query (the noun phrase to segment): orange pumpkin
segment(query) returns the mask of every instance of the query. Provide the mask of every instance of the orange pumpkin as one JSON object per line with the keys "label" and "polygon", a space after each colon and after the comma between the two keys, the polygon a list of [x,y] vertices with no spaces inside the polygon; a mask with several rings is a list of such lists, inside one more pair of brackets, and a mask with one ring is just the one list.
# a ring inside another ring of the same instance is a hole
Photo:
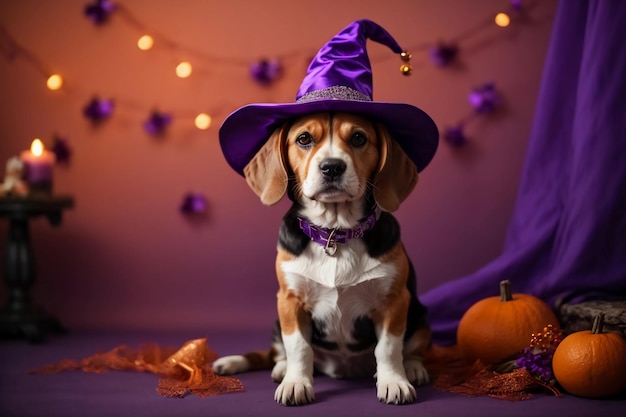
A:
{"label": "orange pumpkin", "polygon": [[591,330],[581,331],[573,333],[564,338],[555,351],[553,358],[553,372],[558,383],[568,392],[575,395],[585,397],[606,397],[618,394],[626,390],[626,340],[617,333],[603,333],[604,315],[600,313],[595,319]]}
{"label": "orange pumpkin", "polygon": [[481,300],[470,307],[460,320],[457,331],[457,342],[459,347],[468,359],[473,360],[478,359],[485,364],[496,364],[511,359],[518,354],[524,347],[528,346],[532,334],[540,331],[548,325],[552,325],[557,331],[560,327],[557,318],[548,305],[539,298],[526,294],[511,294],[510,282],[506,279],[500,283],[500,296],[489,297]]}

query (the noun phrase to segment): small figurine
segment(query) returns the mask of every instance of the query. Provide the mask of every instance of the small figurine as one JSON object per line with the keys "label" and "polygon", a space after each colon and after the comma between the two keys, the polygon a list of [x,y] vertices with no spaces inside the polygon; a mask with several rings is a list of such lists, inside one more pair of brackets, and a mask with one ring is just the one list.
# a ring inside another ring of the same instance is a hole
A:
{"label": "small figurine", "polygon": [[12,157],[7,161],[6,168],[6,172],[3,183],[0,186],[0,196],[7,195],[23,196],[28,194],[29,190],[26,182],[22,180],[22,177],[24,169],[24,164],[20,158],[16,157]]}

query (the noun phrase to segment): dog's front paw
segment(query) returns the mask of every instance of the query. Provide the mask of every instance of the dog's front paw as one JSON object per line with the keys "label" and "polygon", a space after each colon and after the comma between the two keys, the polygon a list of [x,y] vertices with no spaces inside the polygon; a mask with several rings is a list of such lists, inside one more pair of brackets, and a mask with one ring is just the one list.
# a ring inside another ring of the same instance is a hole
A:
{"label": "dog's front paw", "polygon": [[308,404],[314,401],[314,393],[312,383],[308,378],[302,378],[297,380],[284,380],[279,385],[275,392],[275,399],[279,404],[288,406],[297,405],[303,405]]}
{"label": "dog's front paw", "polygon": [[244,372],[249,369],[249,364],[247,360],[244,356],[238,355],[233,355],[231,356],[226,356],[219,358],[214,362],[212,367],[214,372],[219,375],[232,375],[237,373]]}
{"label": "dog's front paw", "polygon": [[429,382],[429,375],[423,364],[420,360],[408,360],[404,362],[404,366],[407,377],[408,380],[418,386],[426,384]]}
{"label": "dog's front paw", "polygon": [[406,380],[402,379],[398,379],[386,381],[379,379],[377,383],[377,393],[379,401],[389,404],[405,404],[414,402],[416,398],[416,392],[413,386]]}

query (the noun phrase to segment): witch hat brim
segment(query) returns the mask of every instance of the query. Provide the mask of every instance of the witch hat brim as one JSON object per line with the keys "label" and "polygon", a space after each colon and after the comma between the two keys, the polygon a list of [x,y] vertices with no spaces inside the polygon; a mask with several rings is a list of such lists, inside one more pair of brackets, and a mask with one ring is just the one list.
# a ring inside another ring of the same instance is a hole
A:
{"label": "witch hat brim", "polygon": [[380,26],[370,20],[359,20],[347,26],[321,49],[310,65],[294,103],[277,103],[251,104],[240,108],[229,115],[223,123],[219,132],[220,144],[226,160],[235,171],[242,175],[245,167],[266,142],[274,130],[290,119],[308,114],[327,111],[355,113],[383,123],[420,172],[430,163],[437,149],[439,136],[437,127],[431,118],[422,110],[412,105],[401,103],[376,102],[372,100],[372,81],[371,68],[365,45],[368,38],[386,45],[399,54],[402,50],[393,38]]}
{"label": "witch hat brim", "polygon": [[431,162],[437,149],[439,136],[437,126],[427,114],[418,108],[407,104],[364,101],[328,99],[303,103],[273,104],[253,104],[242,107],[230,115],[223,124],[219,133],[221,147],[226,160],[235,171],[242,175],[244,168],[265,143],[274,130],[291,118],[313,113],[329,111],[354,113],[366,116],[385,125],[394,139],[399,143],[405,152],[413,161],[420,172]]}

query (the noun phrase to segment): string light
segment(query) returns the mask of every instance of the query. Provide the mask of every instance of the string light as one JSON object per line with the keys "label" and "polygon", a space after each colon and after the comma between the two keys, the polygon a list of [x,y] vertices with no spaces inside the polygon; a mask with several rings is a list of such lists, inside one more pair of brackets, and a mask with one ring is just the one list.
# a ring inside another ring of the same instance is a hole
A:
{"label": "string light", "polygon": [[139,38],[137,44],[140,50],[146,51],[152,48],[154,44],[154,39],[149,35],[144,35]]}
{"label": "string light", "polygon": [[192,71],[192,67],[190,63],[186,61],[183,61],[178,64],[176,68],[176,75],[180,78],[186,78],[190,76]]}
{"label": "string light", "polygon": [[[187,55],[192,55],[207,62],[251,68],[250,72],[254,80],[261,83],[270,83],[276,80],[282,72],[282,61],[306,54],[310,59],[310,51],[293,51],[274,58],[264,60],[251,64],[248,58],[242,57],[234,58],[214,56],[205,52],[188,48],[160,35],[156,35],[153,29],[147,27],[124,6],[118,2],[114,3],[110,0],[94,0],[97,7],[97,16],[93,16],[93,10],[89,8],[85,10],[85,15],[94,20],[95,24],[103,23],[110,14],[115,13],[128,24],[136,28],[140,33],[144,33],[137,41],[137,47],[141,50],[146,51],[152,49],[156,44],[177,54],[183,52]],[[445,66],[451,63],[461,49],[461,43],[480,32],[487,29],[495,23],[500,27],[508,27],[512,22],[511,17],[506,13],[499,13],[494,17],[488,18],[450,39],[440,41],[437,47],[427,43],[421,43],[410,48],[416,51],[429,51],[432,59],[437,66]],[[27,61],[37,69],[41,74],[47,78],[47,87],[51,90],[58,90],[63,87],[64,81],[60,74],[51,74],[50,68],[30,51],[18,43],[4,27],[0,24],[0,45],[6,45],[0,51],[7,59],[11,59],[16,55]],[[177,65],[175,70],[177,77],[186,78],[190,76],[193,68],[190,62],[184,61]],[[202,113],[193,118],[196,128],[201,129],[208,129],[211,125],[212,120],[209,115]],[[410,56],[407,52],[401,56],[403,61],[400,70],[403,75],[411,75]],[[117,101],[127,107],[136,108],[143,107],[143,103],[136,103],[131,100],[122,99]],[[517,13],[522,9],[521,0],[510,0],[512,10]],[[152,124],[160,126],[168,124],[173,115],[167,113],[163,123],[154,123],[153,116]],[[531,10],[526,5],[524,10]],[[109,7],[112,3],[116,7]],[[159,127],[159,132],[164,129]]]}
{"label": "string light", "polygon": [[510,17],[505,13],[498,13],[495,17],[495,24],[501,27],[505,27],[509,26],[510,22]]}
{"label": "string light", "polygon": [[47,82],[47,87],[51,90],[55,91],[61,88],[63,84],[63,78],[58,74],[53,74],[48,77]]}
{"label": "string light", "polygon": [[196,116],[195,121],[195,125],[198,129],[203,130],[205,130],[209,128],[211,124],[212,119],[211,118],[208,114],[204,113],[201,113]]}

